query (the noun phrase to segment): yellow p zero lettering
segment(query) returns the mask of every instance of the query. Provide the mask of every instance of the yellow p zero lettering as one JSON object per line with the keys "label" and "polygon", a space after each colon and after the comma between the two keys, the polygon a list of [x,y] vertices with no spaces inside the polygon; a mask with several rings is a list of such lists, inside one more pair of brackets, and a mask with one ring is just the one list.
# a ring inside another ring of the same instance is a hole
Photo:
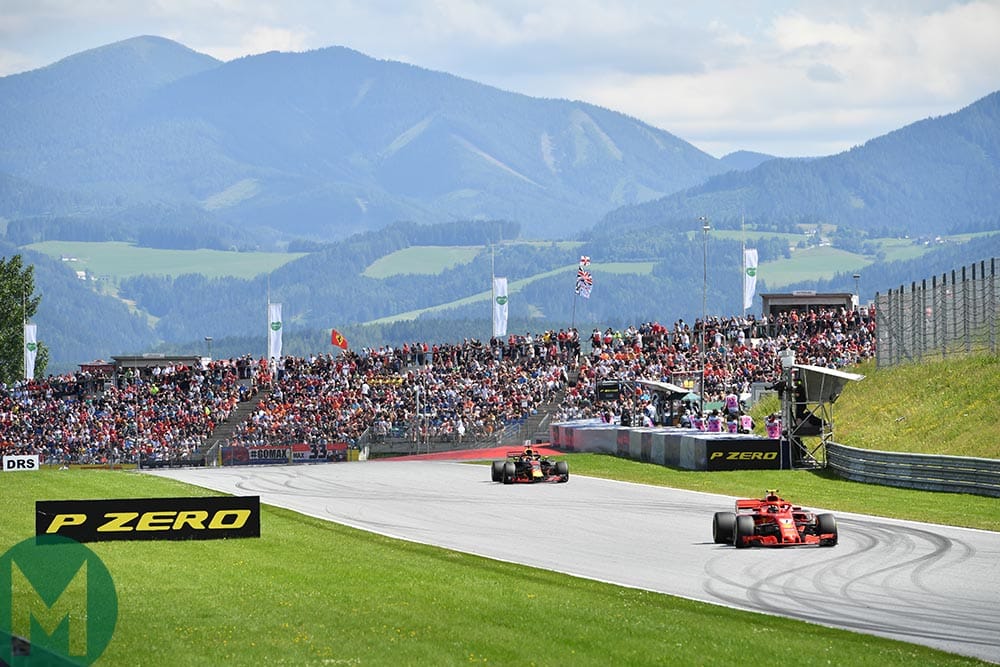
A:
{"label": "yellow p zero lettering", "polygon": [[[213,517],[208,527],[210,529],[236,529],[242,527],[249,518],[251,514],[251,510],[247,509],[237,509],[235,510],[219,510]],[[226,523],[225,518],[228,514],[234,517],[231,523]]]}
{"label": "yellow p zero lettering", "polygon": [[171,526],[174,522],[176,512],[172,511],[167,511],[155,512],[145,512],[140,518],[135,529],[138,531],[155,531],[170,530]]}
{"label": "yellow p zero lettering", "polygon": [[56,514],[53,518],[46,530],[47,534],[57,533],[63,526],[75,526],[82,525],[87,520],[87,515],[83,514]]}
{"label": "yellow p zero lettering", "polygon": [[96,530],[99,532],[129,532],[135,529],[131,526],[127,526],[126,524],[139,516],[138,512],[109,512],[104,515],[105,519],[111,519]]}
{"label": "yellow p zero lettering", "polygon": [[724,452],[712,452],[710,459],[715,459],[724,456]]}
{"label": "yellow p zero lettering", "polygon": [[198,530],[205,530],[204,522],[208,517],[208,512],[203,510],[179,511],[172,527],[173,530],[178,530],[182,528],[186,525]]}

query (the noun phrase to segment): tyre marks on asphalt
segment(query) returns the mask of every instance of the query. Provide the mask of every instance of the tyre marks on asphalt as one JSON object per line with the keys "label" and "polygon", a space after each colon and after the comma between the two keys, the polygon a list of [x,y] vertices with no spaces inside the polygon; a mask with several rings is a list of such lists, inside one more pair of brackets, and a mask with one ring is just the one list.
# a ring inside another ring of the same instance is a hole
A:
{"label": "tyre marks on asphalt", "polygon": [[997,607],[995,582],[983,591],[975,583],[990,575],[984,561],[975,559],[976,549],[962,539],[943,536],[936,528],[864,518],[839,518],[840,542],[835,548],[765,548],[741,550],[724,547],[719,555],[706,561],[705,595],[731,606],[787,616],[838,627],[896,638],[904,638],[953,651],[978,645],[984,651],[973,651],[981,657],[1000,657],[1000,611]]}

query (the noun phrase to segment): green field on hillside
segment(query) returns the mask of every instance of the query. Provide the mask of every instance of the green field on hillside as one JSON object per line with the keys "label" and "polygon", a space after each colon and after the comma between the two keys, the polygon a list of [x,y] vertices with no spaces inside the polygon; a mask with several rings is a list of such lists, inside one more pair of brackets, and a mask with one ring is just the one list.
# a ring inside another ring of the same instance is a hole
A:
{"label": "green field on hillside", "polygon": [[757,273],[758,280],[766,282],[768,289],[773,289],[794,283],[807,280],[829,279],[838,272],[861,270],[872,262],[862,256],[828,246],[815,246],[804,249],[793,249],[791,258],[761,263]]}
{"label": "green field on hillside", "polygon": [[85,270],[97,278],[117,281],[123,278],[144,274],[175,276],[192,273],[205,275],[210,278],[226,277],[247,278],[269,272],[304,255],[299,253],[228,252],[203,249],[193,250],[170,250],[146,248],[123,242],[83,242],[48,241],[29,245],[24,247],[63,260],[65,264],[75,270]]}
{"label": "green field on hillside", "polygon": [[[377,279],[406,274],[436,275],[450,268],[471,262],[477,254],[484,251],[484,246],[412,246],[394,252],[380,258],[368,266],[362,274],[367,277]],[[519,244],[542,247],[547,246],[555,246],[561,249],[579,247],[583,242],[517,241],[498,245],[497,250],[502,251],[503,246]]]}
{"label": "green field on hillside", "polygon": [[[470,296],[437,305],[396,314],[362,323],[363,325],[384,324],[415,319],[423,314],[445,310],[474,303],[481,303],[488,304],[492,295],[491,290],[485,290]],[[627,274],[650,275],[655,262],[616,262],[603,264],[597,263],[591,265],[591,270],[594,276],[599,277],[602,272],[610,274]],[[535,281],[562,274],[567,274],[567,283],[571,285],[578,265],[574,264],[537,274],[525,279],[511,281],[508,286],[508,293],[512,296],[525,286]]]}
{"label": "green field on hillside", "polygon": [[478,253],[482,252],[483,247],[463,246],[411,246],[386,255],[369,265],[362,274],[366,277],[380,279],[403,274],[437,275],[449,268],[471,262]]}

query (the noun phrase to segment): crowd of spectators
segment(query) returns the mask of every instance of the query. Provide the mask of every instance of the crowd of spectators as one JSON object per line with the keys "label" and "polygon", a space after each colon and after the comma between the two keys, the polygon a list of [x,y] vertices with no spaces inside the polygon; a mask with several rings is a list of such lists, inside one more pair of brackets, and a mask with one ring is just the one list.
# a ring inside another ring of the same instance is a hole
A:
{"label": "crowd of spectators", "polygon": [[315,355],[308,358],[285,357],[279,364],[278,379],[269,395],[261,401],[251,418],[237,429],[233,444],[316,442],[346,442],[353,445],[366,432],[371,440],[395,437],[423,440],[487,438],[500,433],[507,425],[522,421],[565,384],[565,365],[578,356],[579,342],[573,333],[549,331],[537,336],[531,334],[491,340],[488,345],[472,338],[456,344],[407,343],[399,347],[367,348],[337,356]]}
{"label": "crowd of spectators", "polygon": [[[140,372],[127,368],[113,383],[79,372],[0,388],[0,454],[40,454],[48,461],[96,462],[185,457],[199,453],[236,406],[261,392],[260,402],[226,441],[231,445],[358,443],[362,438],[463,439],[490,437],[521,422],[565,388],[556,419],[600,417],[595,398],[596,383],[605,379],[629,380],[650,379],[680,384],[699,376],[704,362],[706,401],[720,400],[731,394],[746,395],[752,382],[773,383],[780,375],[779,352],[794,349],[797,362],[834,368],[856,364],[874,353],[874,313],[868,310],[823,309],[802,314],[792,311],[770,320],[748,317],[714,318],[689,324],[679,319],[669,328],[654,321],[620,330],[596,330],[583,342],[575,329],[442,344],[418,342],[303,357],[288,356],[274,360],[243,358],[213,361],[201,366],[169,365]],[[611,407],[618,417],[628,407],[620,401]]]}
{"label": "crowd of spectators", "polygon": [[630,381],[649,379],[698,388],[704,364],[703,402],[722,402],[727,395],[748,396],[753,383],[773,384],[781,375],[780,352],[794,350],[796,363],[833,368],[853,366],[875,354],[875,310],[837,308],[812,310],[802,314],[792,310],[771,318],[739,317],[698,319],[692,325],[678,319],[670,329],[654,321],[620,331],[595,329],[591,335],[591,353],[580,357],[579,381],[569,390],[556,419],[596,418],[608,410],[619,419],[623,410],[630,408],[624,401],[598,407],[594,402],[596,383],[610,379]]}
{"label": "crowd of spectators", "polygon": [[146,375],[128,368],[115,383],[80,372],[23,382],[0,389],[0,454],[38,454],[49,462],[104,463],[110,461],[134,460],[139,456],[149,459],[184,457],[197,452],[216,425],[225,420],[238,402],[247,398],[251,388],[238,384],[234,367],[227,362],[215,362],[204,368],[179,365],[152,368]]}

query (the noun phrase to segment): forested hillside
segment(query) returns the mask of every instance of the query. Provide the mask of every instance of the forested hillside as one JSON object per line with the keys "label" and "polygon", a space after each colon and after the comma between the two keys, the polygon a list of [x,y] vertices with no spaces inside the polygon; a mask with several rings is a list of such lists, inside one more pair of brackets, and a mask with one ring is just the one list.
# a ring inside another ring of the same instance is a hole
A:
{"label": "forested hillside", "polygon": [[736,229],[743,218],[777,229],[789,229],[801,223],[827,223],[873,236],[950,234],[1000,229],[1000,93],[994,93],[955,113],[915,123],[840,154],[813,160],[777,159],[764,162],[750,171],[723,174],[685,191],[648,203],[619,209],[607,215],[601,224],[617,228],[644,226],[658,222],[689,230],[697,216],[708,216],[716,227]]}
{"label": "forested hillside", "polygon": [[[25,260],[35,263],[38,289],[42,297],[37,320],[40,338],[52,352],[53,368],[69,368],[97,357],[157,350],[204,354],[204,336],[212,336],[216,355],[263,354],[267,298],[283,304],[284,336],[289,352],[305,354],[329,349],[329,327],[338,328],[356,347],[417,340],[454,340],[467,337],[486,338],[491,333],[489,296],[491,268],[511,282],[509,331],[533,331],[574,325],[584,331],[651,320],[695,319],[702,314],[702,272],[707,269],[706,312],[726,316],[741,312],[740,241],[719,236],[680,235],[659,226],[624,234],[596,230],[578,244],[528,243],[513,240],[520,232],[515,224],[497,222],[485,226],[496,234],[494,247],[483,243],[471,260],[435,274],[395,274],[379,280],[362,275],[372,261],[414,245],[440,245],[445,238],[455,238],[470,246],[485,232],[481,222],[437,226],[396,224],[383,233],[367,233],[327,246],[266,275],[251,279],[210,279],[194,273],[173,278],[144,276],[122,280],[119,293],[150,318],[133,315],[119,299],[95,294],[91,285],[77,279],[65,264],[30,252]],[[1000,232],[963,243],[934,244],[916,260],[889,263],[875,258],[863,268],[862,299],[869,300],[876,293],[1000,255]],[[856,284],[850,271],[829,278],[782,286],[781,291],[800,289],[852,292]],[[753,241],[764,264],[789,258],[788,238],[763,236]],[[594,287],[591,299],[583,299],[573,292],[579,255],[591,256]],[[396,315],[422,309],[428,312],[397,322]],[[769,291],[765,270],[758,283],[758,293]],[[16,249],[3,245],[4,256]]]}

